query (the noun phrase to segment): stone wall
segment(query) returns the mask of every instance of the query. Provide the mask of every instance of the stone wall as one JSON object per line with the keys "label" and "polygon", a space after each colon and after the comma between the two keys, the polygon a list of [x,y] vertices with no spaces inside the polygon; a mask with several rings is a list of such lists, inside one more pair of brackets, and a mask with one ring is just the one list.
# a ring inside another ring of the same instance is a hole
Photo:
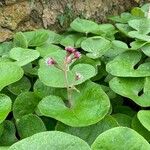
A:
{"label": "stone wall", "polygon": [[84,17],[85,18],[94,20],[98,22],[105,22],[106,20],[106,16],[119,14],[124,11],[130,10],[132,6],[136,6],[142,1],[138,0],[0,0],[0,42],[2,42],[8,39],[10,39],[15,32],[20,31],[33,30],[39,28],[47,28],[51,30],[61,31],[66,29],[71,21],[78,16]]}

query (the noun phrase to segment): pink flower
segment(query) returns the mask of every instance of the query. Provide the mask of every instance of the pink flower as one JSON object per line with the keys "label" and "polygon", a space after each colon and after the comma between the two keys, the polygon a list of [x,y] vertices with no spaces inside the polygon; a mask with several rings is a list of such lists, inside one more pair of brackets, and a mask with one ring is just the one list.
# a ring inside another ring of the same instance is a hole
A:
{"label": "pink flower", "polygon": [[74,53],[74,58],[78,58],[76,59],[80,58],[81,54],[80,52],[76,51]]}
{"label": "pink flower", "polygon": [[53,58],[49,58],[46,60],[46,64],[49,66],[56,64],[56,63]]}
{"label": "pink flower", "polygon": [[65,50],[70,53],[74,53],[76,50],[76,49],[70,46],[66,47],[65,46]]}

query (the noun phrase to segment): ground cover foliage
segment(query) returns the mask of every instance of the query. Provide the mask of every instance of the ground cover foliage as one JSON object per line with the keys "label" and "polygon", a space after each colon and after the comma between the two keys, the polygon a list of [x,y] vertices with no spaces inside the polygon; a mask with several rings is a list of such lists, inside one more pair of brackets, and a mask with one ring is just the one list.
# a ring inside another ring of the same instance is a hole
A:
{"label": "ground cover foliage", "polygon": [[0,44],[0,126],[0,150],[101,150],[150,150],[150,132],[150,58],[150,4],[146,4],[140,8],[138,7],[132,9],[131,12],[125,12],[118,16],[108,17],[113,23],[98,24],[93,21],[77,18],[70,24],[70,28],[65,33],[59,34],[49,30],[42,29],[26,32],[19,32],[15,33],[13,40],[5,42]]}

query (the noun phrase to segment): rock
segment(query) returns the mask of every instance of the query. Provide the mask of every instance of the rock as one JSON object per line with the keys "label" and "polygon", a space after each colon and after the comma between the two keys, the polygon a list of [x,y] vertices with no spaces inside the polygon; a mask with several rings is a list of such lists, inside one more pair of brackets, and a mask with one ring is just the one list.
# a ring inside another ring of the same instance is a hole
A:
{"label": "rock", "polygon": [[29,16],[31,12],[31,7],[29,2],[28,1],[24,1],[24,2],[17,3],[13,5],[3,7],[0,11],[0,26],[3,27],[7,28],[11,30],[15,30],[20,22],[25,20],[25,19],[29,18]]}
{"label": "rock", "polygon": [[0,28],[0,42],[3,42],[7,40],[7,39],[11,39],[13,35],[13,33],[9,30],[8,29],[4,29]]}

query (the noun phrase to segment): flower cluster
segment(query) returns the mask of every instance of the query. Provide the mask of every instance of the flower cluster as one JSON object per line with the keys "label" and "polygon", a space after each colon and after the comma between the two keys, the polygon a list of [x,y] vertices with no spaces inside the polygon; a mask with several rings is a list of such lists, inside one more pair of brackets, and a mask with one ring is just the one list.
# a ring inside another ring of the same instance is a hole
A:
{"label": "flower cluster", "polygon": [[[71,63],[72,61],[72,60],[80,58],[81,56],[80,52],[78,51],[74,48],[70,46],[66,47],[65,46],[65,50],[67,51],[67,54],[66,59],[67,63]],[[72,56],[73,54],[73,58]]]}
{"label": "flower cluster", "polygon": [[[81,55],[79,51],[78,51],[74,48],[70,46],[66,47],[65,49],[67,52],[66,58],[66,62],[69,64],[70,63],[75,59],[77,59],[81,57]],[[56,63],[56,61],[52,58],[48,58],[47,60],[46,58],[46,64],[49,66],[57,64]]]}

